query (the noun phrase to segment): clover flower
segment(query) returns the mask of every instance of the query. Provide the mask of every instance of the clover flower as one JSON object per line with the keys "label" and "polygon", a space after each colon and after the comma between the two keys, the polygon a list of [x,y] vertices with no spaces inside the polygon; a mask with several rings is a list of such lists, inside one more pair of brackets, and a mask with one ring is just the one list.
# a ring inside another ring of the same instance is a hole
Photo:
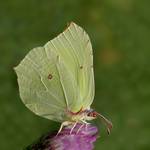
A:
{"label": "clover flower", "polygon": [[74,125],[67,126],[63,128],[61,132],[57,135],[57,133],[50,133],[45,136],[42,138],[36,143],[28,147],[26,150],[93,150],[94,146],[93,144],[96,140],[98,136],[98,131],[97,127],[94,126],[90,124],[86,125],[85,125],[78,123],[72,131],[71,133],[71,130],[73,126]]}

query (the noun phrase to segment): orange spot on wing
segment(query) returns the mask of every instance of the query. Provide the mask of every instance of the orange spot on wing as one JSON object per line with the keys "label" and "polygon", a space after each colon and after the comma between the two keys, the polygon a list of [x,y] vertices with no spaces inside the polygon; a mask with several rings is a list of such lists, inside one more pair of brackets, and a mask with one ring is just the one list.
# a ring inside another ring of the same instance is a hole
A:
{"label": "orange spot on wing", "polygon": [[49,74],[48,77],[48,79],[52,79],[53,78],[52,74]]}

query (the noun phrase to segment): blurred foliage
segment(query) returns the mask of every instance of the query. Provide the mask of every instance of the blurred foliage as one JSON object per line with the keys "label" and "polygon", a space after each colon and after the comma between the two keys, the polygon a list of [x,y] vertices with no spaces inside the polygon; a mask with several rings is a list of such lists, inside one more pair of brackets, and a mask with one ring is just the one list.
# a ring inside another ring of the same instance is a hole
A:
{"label": "blurred foliage", "polygon": [[[96,94],[93,106],[96,110],[100,112],[112,120],[114,127],[111,135],[108,137],[101,126],[101,137],[96,144],[96,150],[100,149],[104,150],[108,149],[113,150],[149,150],[150,148],[150,92],[150,32],[150,0],[144,0],[71,0],[23,0],[1,0],[0,3],[0,112],[0,150],[21,149],[28,145],[43,134],[51,130],[58,128],[59,124],[39,117],[30,112],[22,103],[20,99],[16,80],[16,76],[12,68],[17,65],[27,52],[34,47],[42,45],[62,32],[68,22],[73,21],[80,25],[88,32],[92,42],[94,51],[95,83],[96,81]],[[96,123],[101,125],[97,119]]]}

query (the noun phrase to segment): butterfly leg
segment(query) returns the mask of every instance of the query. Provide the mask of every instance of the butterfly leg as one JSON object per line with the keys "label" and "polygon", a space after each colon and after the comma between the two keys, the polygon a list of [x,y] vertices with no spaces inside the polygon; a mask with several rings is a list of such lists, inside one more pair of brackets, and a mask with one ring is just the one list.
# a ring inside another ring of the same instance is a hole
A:
{"label": "butterfly leg", "polygon": [[81,120],[85,125],[86,131],[87,129],[87,125],[91,123],[86,122],[85,120]]}
{"label": "butterfly leg", "polygon": [[76,133],[77,135],[79,132],[85,124],[83,123],[78,129]]}
{"label": "butterfly leg", "polygon": [[76,121],[70,131],[70,135],[71,134],[73,130],[77,124],[77,123]]}
{"label": "butterfly leg", "polygon": [[68,125],[72,124],[72,122],[66,121],[64,121],[61,125],[59,129],[59,131],[58,131],[56,136],[62,131],[63,127]]}

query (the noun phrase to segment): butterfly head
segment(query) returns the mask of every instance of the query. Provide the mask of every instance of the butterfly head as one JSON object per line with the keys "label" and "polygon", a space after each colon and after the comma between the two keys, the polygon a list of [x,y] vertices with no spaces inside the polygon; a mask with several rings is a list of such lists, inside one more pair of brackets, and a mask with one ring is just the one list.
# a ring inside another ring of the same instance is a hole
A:
{"label": "butterfly head", "polygon": [[86,110],[85,115],[86,113],[86,120],[92,120],[97,118],[98,114],[95,110],[91,109],[90,110]]}
{"label": "butterfly head", "polygon": [[86,110],[86,115],[85,119],[88,120],[92,120],[98,117],[104,122],[107,128],[107,131],[109,135],[113,126],[111,122],[109,120],[99,113],[98,113],[92,109],[89,110]]}

